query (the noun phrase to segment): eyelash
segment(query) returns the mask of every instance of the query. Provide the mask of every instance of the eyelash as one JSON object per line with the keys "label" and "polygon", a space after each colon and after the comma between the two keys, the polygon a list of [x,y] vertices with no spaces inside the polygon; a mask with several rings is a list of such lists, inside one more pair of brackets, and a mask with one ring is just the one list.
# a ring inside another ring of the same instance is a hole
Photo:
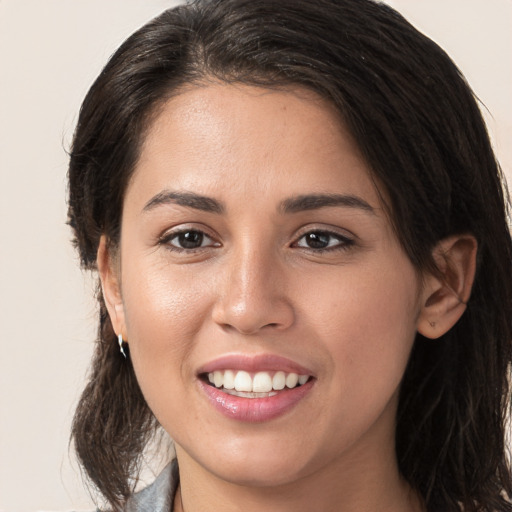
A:
{"label": "eyelash", "polygon": [[205,246],[201,246],[192,248],[178,247],[171,244],[171,241],[181,236],[194,233],[195,234],[199,234],[201,237],[201,242],[206,239],[213,241],[212,237],[205,232],[199,229],[181,229],[183,230],[174,231],[166,234],[159,239],[159,243],[166,246],[168,250],[176,252],[180,252],[193,253],[206,248],[213,247],[218,247],[221,245],[215,242],[211,245]]}
{"label": "eyelash", "polygon": [[[291,247],[303,249],[316,254],[321,253],[347,250],[355,244],[354,240],[333,231],[318,229],[313,229],[302,234],[296,241],[291,244]],[[220,247],[220,243],[214,242],[211,236],[199,229],[182,229],[184,230],[175,231],[168,233],[159,239],[159,244],[164,245],[171,251],[181,253],[193,253],[207,248],[216,247]],[[201,245],[205,238],[214,243],[205,246],[193,247],[179,247],[170,243],[175,239],[188,234],[200,235],[201,239]],[[307,236],[329,237],[328,245],[334,239],[338,241],[334,246],[320,247],[314,248],[299,245],[299,242]]]}
{"label": "eyelash", "polygon": [[[294,247],[300,247],[310,252],[317,253],[340,251],[348,250],[354,244],[354,240],[335,232],[321,229],[312,229],[314,230],[309,230],[301,235],[292,245]],[[314,248],[310,247],[298,246],[299,242],[307,236],[311,236],[313,235],[320,237],[329,237],[329,244],[333,239],[337,240],[336,245],[330,247]]]}

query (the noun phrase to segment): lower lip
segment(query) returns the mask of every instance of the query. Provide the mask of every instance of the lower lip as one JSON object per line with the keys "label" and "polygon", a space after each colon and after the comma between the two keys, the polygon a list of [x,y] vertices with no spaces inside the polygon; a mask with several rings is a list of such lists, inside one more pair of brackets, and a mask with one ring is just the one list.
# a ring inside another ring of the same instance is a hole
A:
{"label": "lower lip", "polygon": [[299,403],[311,390],[315,379],[310,379],[307,383],[292,389],[287,389],[282,391],[271,397],[259,398],[244,398],[228,394],[202,381],[198,381],[202,390],[206,395],[212,405],[221,413],[229,418],[245,422],[261,422],[268,421],[283,415]]}

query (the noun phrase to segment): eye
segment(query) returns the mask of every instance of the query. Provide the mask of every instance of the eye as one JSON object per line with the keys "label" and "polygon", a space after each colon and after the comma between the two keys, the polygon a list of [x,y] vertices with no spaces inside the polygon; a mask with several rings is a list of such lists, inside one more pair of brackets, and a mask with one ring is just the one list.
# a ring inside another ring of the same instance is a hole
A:
{"label": "eye", "polygon": [[353,244],[352,240],[339,234],[326,231],[315,230],[307,233],[300,237],[294,245],[297,247],[313,250],[329,250],[344,249]]}
{"label": "eye", "polygon": [[213,241],[211,237],[210,237],[202,231],[189,229],[170,233],[161,239],[161,243],[168,245],[171,249],[180,251],[181,250],[193,250],[208,247],[214,247],[220,245]]}

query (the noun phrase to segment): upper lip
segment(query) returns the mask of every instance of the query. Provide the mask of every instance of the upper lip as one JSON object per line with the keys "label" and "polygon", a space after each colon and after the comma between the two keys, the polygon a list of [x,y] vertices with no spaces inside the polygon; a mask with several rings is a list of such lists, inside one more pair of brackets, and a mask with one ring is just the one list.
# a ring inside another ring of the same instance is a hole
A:
{"label": "upper lip", "polygon": [[251,355],[243,354],[228,354],[215,359],[205,364],[199,368],[198,374],[203,374],[221,370],[243,370],[248,372],[269,371],[283,371],[286,373],[296,373],[300,375],[308,375],[313,376],[312,371],[297,363],[287,358],[278,355],[270,354]]}

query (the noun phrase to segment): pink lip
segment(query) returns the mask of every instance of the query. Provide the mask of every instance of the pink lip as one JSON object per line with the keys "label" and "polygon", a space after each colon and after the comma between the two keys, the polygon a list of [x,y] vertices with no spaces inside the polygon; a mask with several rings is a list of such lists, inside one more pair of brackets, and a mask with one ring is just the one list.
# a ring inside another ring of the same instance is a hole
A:
{"label": "pink lip", "polygon": [[[307,396],[316,382],[316,378],[311,378],[308,382],[292,389],[284,389],[273,396],[262,398],[247,398],[231,395],[209,384],[204,379],[198,379],[199,387],[216,410],[229,418],[245,422],[262,422],[271,420],[280,416],[291,409]],[[260,371],[283,371],[287,373],[296,373],[300,375],[308,375],[314,377],[313,372],[293,361],[284,357],[270,354],[253,355],[231,354],[216,359],[199,368],[197,375],[202,375],[219,370],[242,370],[252,373]]]}
{"label": "pink lip", "polygon": [[314,385],[315,379],[310,379],[306,384],[292,389],[286,389],[277,393],[275,396],[263,398],[246,398],[235,396],[225,393],[221,390],[212,386],[201,380],[198,380],[199,386],[216,410],[229,418],[250,423],[269,421],[282,415],[291,409],[309,393]]}
{"label": "pink lip", "polygon": [[248,372],[267,371],[283,371],[286,373],[296,373],[300,375],[313,375],[312,371],[300,365],[289,359],[279,356],[270,354],[254,355],[232,354],[221,357],[210,362],[201,367],[197,373],[201,374],[213,372],[217,370],[224,370],[228,369],[235,370],[243,370]]}

